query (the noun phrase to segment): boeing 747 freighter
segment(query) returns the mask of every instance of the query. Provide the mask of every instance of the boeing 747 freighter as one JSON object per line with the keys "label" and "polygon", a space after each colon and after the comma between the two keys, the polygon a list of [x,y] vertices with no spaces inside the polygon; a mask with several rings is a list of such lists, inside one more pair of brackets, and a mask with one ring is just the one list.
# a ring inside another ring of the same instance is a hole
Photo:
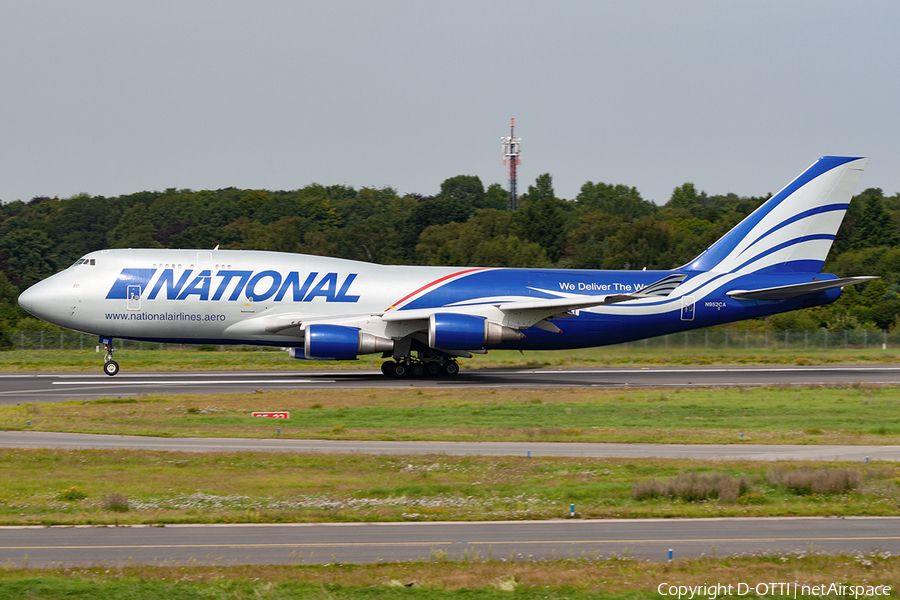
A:
{"label": "boeing 747 freighter", "polygon": [[635,271],[387,266],[325,257],[272,252],[227,250],[112,249],[89,253],[68,268],[25,290],[18,303],[32,315],[62,327],[98,336],[106,348],[104,371],[112,376],[120,370],[113,358],[114,338],[154,342],[197,344],[244,344],[288,347],[294,359],[353,360],[364,354],[381,353],[386,360],[381,369],[387,376],[454,376],[459,370],[457,359],[492,349],[541,350],[602,346],[831,303],[840,296],[842,287],[872,278],[862,277],[841,278],[820,272],[865,166],[865,158],[826,156],[816,162],[690,263],[670,271]]}

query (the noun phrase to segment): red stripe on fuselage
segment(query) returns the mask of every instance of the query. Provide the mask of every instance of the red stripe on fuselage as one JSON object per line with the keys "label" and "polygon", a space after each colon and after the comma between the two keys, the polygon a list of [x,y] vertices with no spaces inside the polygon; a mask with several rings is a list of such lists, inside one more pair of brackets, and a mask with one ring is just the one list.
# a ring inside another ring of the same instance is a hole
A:
{"label": "red stripe on fuselage", "polygon": [[476,271],[486,270],[486,268],[475,268],[458,272],[445,276],[425,285],[404,297],[390,306],[384,311],[386,312],[396,307],[412,297],[427,289],[448,279]]}

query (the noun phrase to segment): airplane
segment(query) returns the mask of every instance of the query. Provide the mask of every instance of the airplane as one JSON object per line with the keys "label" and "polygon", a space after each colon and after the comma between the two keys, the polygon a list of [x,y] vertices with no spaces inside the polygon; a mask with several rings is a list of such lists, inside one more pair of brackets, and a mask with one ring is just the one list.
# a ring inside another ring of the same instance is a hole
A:
{"label": "airplane", "polygon": [[820,272],[868,159],[825,155],[692,261],[671,271],[389,266],[318,256],[243,250],[109,249],[89,253],[69,267],[25,290],[17,301],[28,313],[58,326],[95,335],[105,347],[103,371],[113,377],[120,369],[113,357],[115,338],[148,342],[198,344],[240,344],[287,347],[292,358],[316,360],[355,360],[360,355],[382,353],[382,372],[391,377],[454,376],[459,372],[458,359],[493,349],[531,350],[570,349],[608,345],[827,304],[839,299],[842,288],[874,277],[839,277]]}

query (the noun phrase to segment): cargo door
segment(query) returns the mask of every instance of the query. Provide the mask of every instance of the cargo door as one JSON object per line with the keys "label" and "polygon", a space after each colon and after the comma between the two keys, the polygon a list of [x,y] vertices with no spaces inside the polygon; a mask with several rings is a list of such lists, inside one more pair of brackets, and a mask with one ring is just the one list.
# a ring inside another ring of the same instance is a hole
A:
{"label": "cargo door", "polygon": [[142,290],[140,285],[129,285],[127,288],[127,310],[136,311],[140,310],[141,306],[141,294]]}
{"label": "cargo door", "polygon": [[682,296],[681,317],[681,321],[693,321],[695,313],[695,301],[694,297],[690,296]]}

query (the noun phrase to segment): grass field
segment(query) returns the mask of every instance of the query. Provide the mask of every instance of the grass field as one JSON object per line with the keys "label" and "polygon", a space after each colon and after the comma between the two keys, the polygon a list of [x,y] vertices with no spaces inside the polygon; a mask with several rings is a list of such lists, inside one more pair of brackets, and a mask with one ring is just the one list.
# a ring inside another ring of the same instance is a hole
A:
{"label": "grass field", "polygon": [[[723,348],[643,347],[639,342],[630,345],[560,351],[515,352],[497,350],[460,361],[462,368],[532,368],[677,365],[772,365],[894,363],[900,362],[900,354],[894,349],[843,349],[813,350],[774,348],[763,349]],[[290,359],[285,351],[247,347],[226,348],[189,346],[184,350],[138,350],[138,343],[130,342],[114,356],[125,371],[236,370],[375,369],[383,362],[379,355],[366,355],[355,361],[307,361]],[[46,371],[100,371],[103,354],[90,350],[12,350],[0,352],[0,371],[11,372]]]}
{"label": "grass field", "polygon": [[[131,523],[331,522],[544,519],[567,517],[570,504],[575,504],[577,518],[865,515],[896,515],[900,504],[900,471],[896,465],[828,464],[809,469],[809,463],[722,461],[498,457],[252,453],[189,453],[136,450],[30,450],[0,449],[0,521],[1,525]],[[802,467],[808,467],[802,472],[825,481],[850,472],[857,484],[816,491],[807,484],[791,485],[785,475]],[[634,487],[654,480],[664,488],[668,483],[672,495],[634,496]],[[672,483],[691,474],[696,479],[686,491]],[[715,476],[736,487],[729,498],[727,488],[711,482]],[[736,488],[740,477],[746,486]]]}
{"label": "grass field", "polygon": [[[260,437],[282,437],[311,439],[438,440],[510,440],[614,442],[850,444],[900,444],[900,392],[897,388],[856,385],[841,387],[720,388],[660,390],[635,389],[449,390],[329,390],[273,391],[245,394],[153,396],[0,407],[0,429],[167,436]],[[276,421],[251,417],[249,412],[262,410],[290,411],[291,419]]]}
{"label": "grass field", "polygon": [[[545,518],[564,516],[569,504],[575,503],[580,517],[814,515],[897,515],[900,475],[892,463],[860,471],[861,486],[838,493],[796,493],[772,483],[772,469],[794,469],[799,465],[762,463],[430,456],[424,457],[255,453],[212,454],[130,451],[0,450],[0,523],[201,522],[253,522]],[[138,435],[355,439],[507,440],[723,443],[896,444],[900,441],[900,394],[897,389],[859,385],[843,387],[796,387],[683,390],[330,390],[115,399],[0,407],[2,428]],[[653,480],[664,481],[681,473],[748,478],[752,486],[729,499],[663,497],[635,500],[632,487]],[[290,410],[292,419],[275,421],[248,416],[251,410]],[[108,499],[120,495],[129,500],[128,511],[111,511]]]}
{"label": "grass field", "polygon": [[[753,588],[760,584],[782,583],[797,584],[797,597],[838,597],[834,594],[813,593],[813,586],[891,586],[891,596],[896,598],[900,569],[900,558],[877,552],[854,556],[828,556],[809,549],[801,551],[782,551],[763,556],[678,560],[668,563],[638,561],[622,557],[604,557],[537,562],[469,562],[453,561],[368,565],[211,567],[197,565],[60,569],[0,568],[0,600],[72,598],[115,600],[200,600],[308,599],[313,600],[365,599],[480,600],[519,598],[550,600],[576,600],[662,598],[657,589],[675,586],[733,585],[731,594],[717,597],[792,597],[794,593],[752,593],[736,596],[739,582]],[[693,598],[710,599],[708,589]]]}

